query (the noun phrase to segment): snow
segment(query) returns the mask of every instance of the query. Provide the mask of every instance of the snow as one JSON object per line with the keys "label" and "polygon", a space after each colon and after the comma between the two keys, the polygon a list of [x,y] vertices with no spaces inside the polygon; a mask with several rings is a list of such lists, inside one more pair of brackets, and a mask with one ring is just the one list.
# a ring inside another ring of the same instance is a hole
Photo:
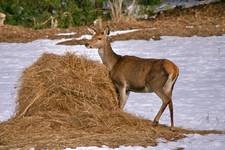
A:
{"label": "snow", "polygon": [[133,30],[128,30],[114,31],[110,32],[110,36],[112,36],[124,34],[132,32],[138,31],[141,29],[131,29]]}
{"label": "snow", "polygon": [[224,149],[225,140],[224,135],[216,135],[212,134],[205,136],[200,135],[196,134],[192,135],[189,135],[188,138],[185,138],[176,142],[160,143],[156,148],[152,148],[152,149],[157,150],[162,150],[175,149],[179,147],[181,147],[188,150],[190,149],[193,150],[220,150]]}
{"label": "snow", "polygon": [[[131,29],[133,30],[128,30],[114,31],[110,32],[110,35],[108,36],[112,36],[124,34],[137,31],[141,30],[139,29]],[[85,35],[81,35],[79,38],[75,38],[75,40],[84,40],[85,39],[90,40],[92,37],[92,35],[87,35],[89,34]]]}
{"label": "snow", "polygon": [[221,0],[165,0],[167,1],[163,2],[163,5],[162,3],[158,9],[157,7],[157,11],[160,11],[165,10],[169,8],[173,9],[174,8],[177,6],[180,6],[184,8],[188,8],[201,5],[208,4],[216,2],[218,2]]}
{"label": "snow", "polygon": [[82,35],[81,37],[77,38],[74,39],[77,40],[84,40],[85,39],[90,40],[92,37],[92,35]]}
{"label": "snow", "polygon": [[[170,59],[178,65],[180,69],[180,75],[175,86],[173,96],[175,121],[175,125],[180,127],[204,130],[210,130],[212,129],[225,131],[225,63],[225,35],[221,36],[201,37],[171,37],[165,36],[159,41],[134,40],[124,41],[118,41],[111,44],[116,53],[123,55],[133,55],[141,57],[166,58]],[[28,43],[0,43],[0,121],[4,121],[8,119],[12,116],[15,109],[16,89],[21,72],[28,66],[32,64],[42,53],[47,52],[61,54],[70,51],[101,61],[96,49],[89,49],[81,45],[73,46],[55,45],[60,41],[64,41],[62,40],[38,40]],[[181,147],[188,149],[204,149],[208,150],[213,149],[219,150],[224,148],[225,142],[225,135],[211,135],[202,136],[198,135],[190,135],[186,138],[175,142],[167,142],[160,138],[158,147],[126,147],[122,146],[118,148],[120,150],[141,149],[175,149]],[[124,110],[142,117],[149,119],[153,119],[160,107],[161,103],[160,99],[155,94],[145,93],[131,93]],[[160,120],[160,123],[169,125],[170,123],[168,110],[166,110]],[[95,149],[110,150],[105,146],[99,148],[93,147],[77,148],[78,150],[87,149]]]}
{"label": "snow", "polygon": [[59,33],[55,35],[62,36],[68,36],[75,35],[77,33],[75,32],[68,32],[64,33]]}

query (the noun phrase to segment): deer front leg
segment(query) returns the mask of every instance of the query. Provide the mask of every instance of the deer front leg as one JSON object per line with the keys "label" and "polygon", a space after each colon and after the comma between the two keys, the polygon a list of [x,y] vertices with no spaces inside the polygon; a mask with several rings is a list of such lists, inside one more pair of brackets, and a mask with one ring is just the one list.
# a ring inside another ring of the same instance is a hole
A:
{"label": "deer front leg", "polygon": [[126,86],[122,86],[124,87],[119,87],[118,91],[119,89],[119,104],[121,109],[123,109],[125,105],[129,95],[129,91],[126,90]]}

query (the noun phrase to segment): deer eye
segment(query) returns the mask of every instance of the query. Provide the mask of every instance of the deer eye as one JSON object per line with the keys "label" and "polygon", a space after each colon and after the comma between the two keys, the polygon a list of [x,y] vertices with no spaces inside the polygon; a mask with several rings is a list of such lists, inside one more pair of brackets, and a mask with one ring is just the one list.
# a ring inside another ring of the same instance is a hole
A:
{"label": "deer eye", "polygon": [[98,40],[102,40],[102,38],[98,38]]}

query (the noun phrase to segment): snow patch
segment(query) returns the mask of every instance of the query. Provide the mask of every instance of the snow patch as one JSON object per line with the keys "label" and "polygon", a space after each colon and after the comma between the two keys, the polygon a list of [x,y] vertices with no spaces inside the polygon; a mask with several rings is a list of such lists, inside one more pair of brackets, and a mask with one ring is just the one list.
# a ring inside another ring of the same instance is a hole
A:
{"label": "snow patch", "polygon": [[61,33],[55,34],[58,36],[69,36],[77,34],[76,32],[70,32],[68,33]]}
{"label": "snow patch", "polygon": [[142,29],[134,29],[130,30],[126,30],[116,31],[111,31],[109,36],[113,36],[118,35],[129,33],[141,30]]}
{"label": "snow patch", "polygon": [[82,35],[81,37],[77,38],[74,39],[77,40],[86,40],[84,39],[90,40],[92,37],[92,35]]}
{"label": "snow patch", "polygon": [[[221,36],[201,37],[176,37],[164,36],[158,41],[134,40],[113,42],[112,46],[116,53],[123,55],[133,55],[145,58],[168,58],[177,64],[180,69],[180,75],[174,88],[173,99],[174,104],[175,126],[194,129],[209,130],[213,129],[225,131],[225,102],[225,67],[225,35]],[[17,86],[19,78],[23,70],[34,62],[42,53],[47,52],[59,54],[63,54],[68,51],[75,52],[82,55],[85,55],[89,58],[101,61],[96,49],[88,49],[83,45],[70,46],[60,45],[55,45],[59,42],[66,39],[61,40],[38,40],[27,43],[0,43],[0,49],[1,53],[0,58],[0,121],[5,121],[11,116],[15,110],[16,91],[15,87]],[[167,142],[161,141],[157,147],[149,147],[145,149],[170,149],[180,147],[187,149],[222,149],[225,144],[225,135],[209,135],[205,136],[195,135],[191,135],[187,138],[174,142]],[[131,93],[125,107],[125,110],[136,115],[152,120],[160,108],[161,102],[159,98],[154,94],[146,93]],[[161,124],[170,124],[168,109],[167,109],[160,120]],[[141,147],[126,147],[122,146],[118,149],[144,149]],[[109,149],[106,146],[101,148]]]}

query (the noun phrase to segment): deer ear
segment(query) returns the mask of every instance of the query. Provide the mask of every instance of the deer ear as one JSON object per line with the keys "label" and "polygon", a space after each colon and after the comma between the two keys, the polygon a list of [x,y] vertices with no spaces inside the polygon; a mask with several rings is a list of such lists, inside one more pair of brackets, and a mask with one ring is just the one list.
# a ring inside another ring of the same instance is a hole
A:
{"label": "deer ear", "polygon": [[93,35],[95,35],[96,34],[96,30],[93,28],[88,27],[88,31]]}
{"label": "deer ear", "polygon": [[109,35],[110,33],[110,28],[107,26],[104,31],[104,33],[105,35]]}

